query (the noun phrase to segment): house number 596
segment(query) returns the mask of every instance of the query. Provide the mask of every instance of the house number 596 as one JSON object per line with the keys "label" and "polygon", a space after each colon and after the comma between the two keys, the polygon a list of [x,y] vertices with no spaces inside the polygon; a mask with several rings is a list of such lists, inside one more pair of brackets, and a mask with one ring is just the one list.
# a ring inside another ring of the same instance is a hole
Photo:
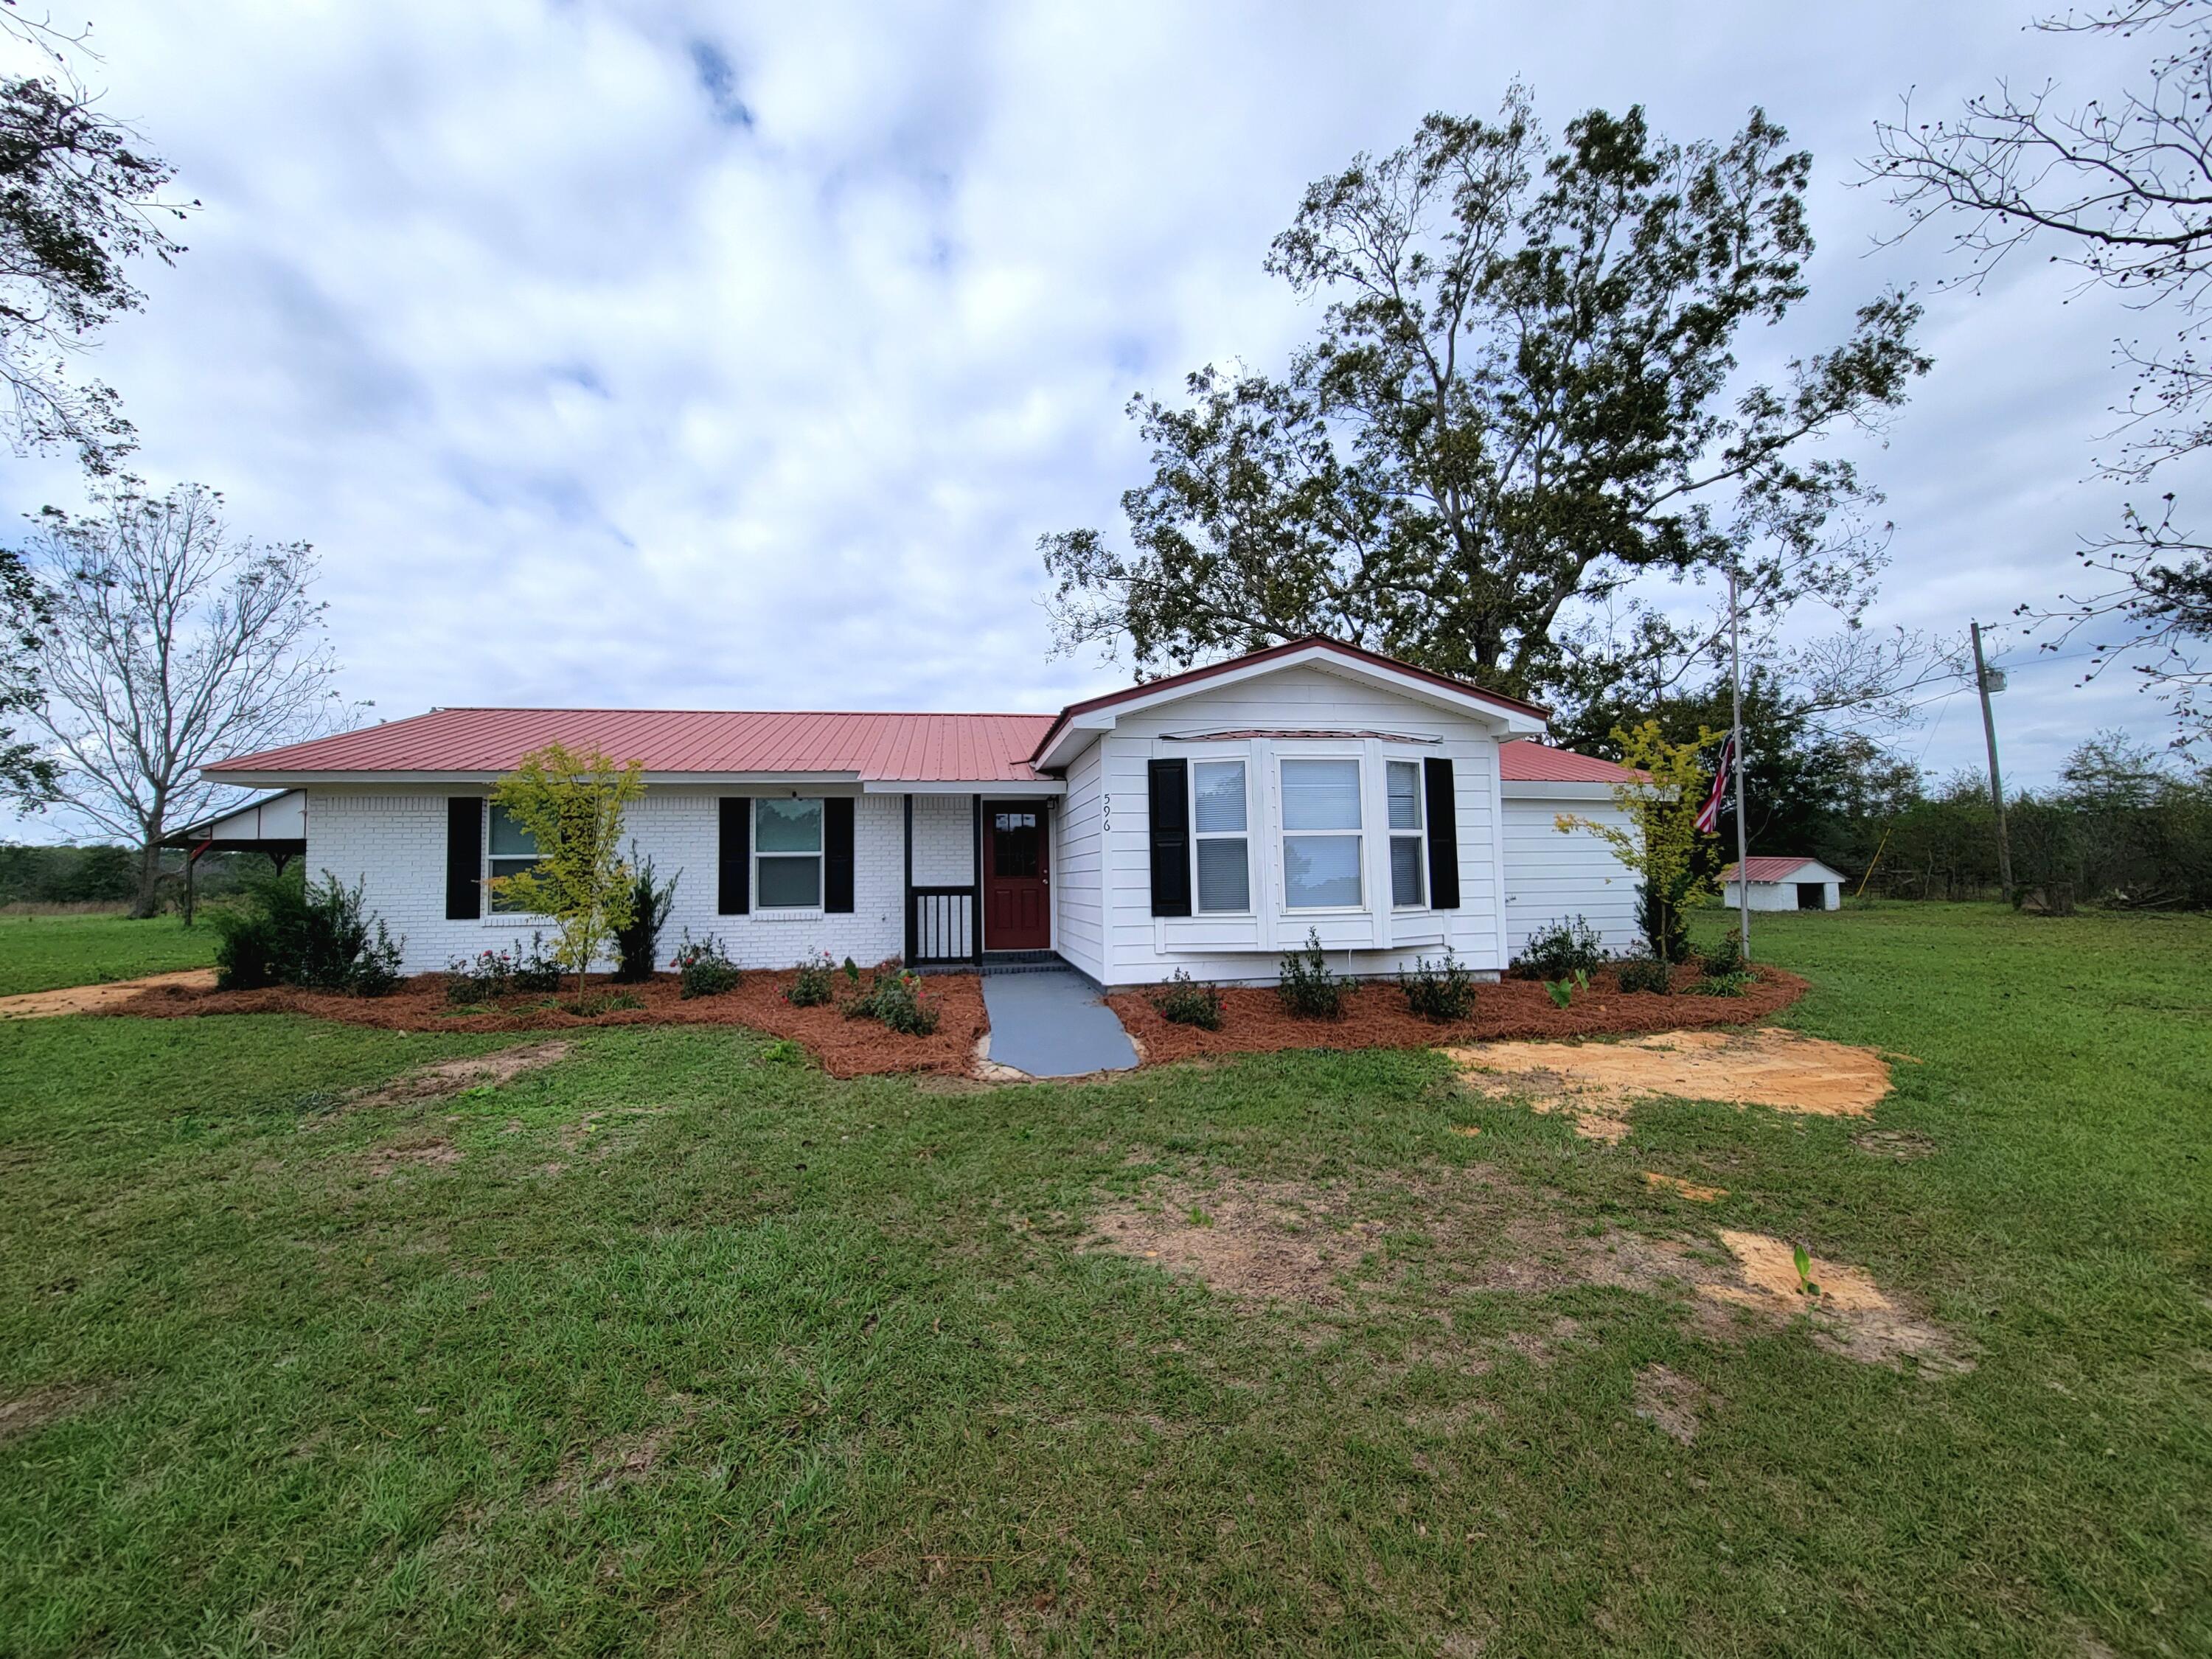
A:
{"label": "house number 596", "polygon": [[1104,833],[1111,833],[1111,795],[1102,793],[1102,827]]}

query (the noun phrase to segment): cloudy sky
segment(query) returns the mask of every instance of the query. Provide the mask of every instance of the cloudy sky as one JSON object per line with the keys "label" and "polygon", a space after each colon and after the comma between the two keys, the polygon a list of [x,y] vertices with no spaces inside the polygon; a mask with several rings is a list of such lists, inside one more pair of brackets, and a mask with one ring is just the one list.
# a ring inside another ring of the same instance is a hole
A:
{"label": "cloudy sky", "polygon": [[[1893,210],[1849,182],[1902,91],[1941,111],[1997,79],[2109,82],[2112,52],[2022,30],[2030,0],[1821,7],[1730,4],[784,5],[553,0],[228,0],[221,7],[55,0],[94,18],[108,109],[137,123],[201,203],[176,268],[147,273],[148,309],[110,328],[96,360],[143,433],[139,472],[220,487],[241,532],[317,544],[347,692],[388,718],[458,703],[1046,709],[1125,678],[1093,659],[1052,659],[1036,538],[1065,526],[1120,527],[1117,497],[1143,471],[1125,401],[1212,360],[1275,368],[1316,318],[1260,266],[1307,181],[1405,139],[1429,110],[1487,113],[1517,75],[1553,130],[1580,108],[1642,102],[1668,136],[1726,137],[1758,102],[1815,153],[1814,301],[1754,350],[1775,357],[1831,344],[1856,304],[1888,283],[1919,285],[1936,368],[1883,441],[1855,446],[1897,526],[1875,622],[1950,633],[2058,590],[2079,537],[2112,522],[2119,496],[2086,480],[2116,392],[2109,348],[2131,319],[2031,258],[1975,296],[1929,292],[1949,266],[1936,239],[1881,249]],[[2010,775],[2039,781],[2095,726],[2166,735],[2159,706],[2123,682],[2075,690],[2079,662],[2039,661],[2008,632],[2013,687],[1998,701]],[[1957,696],[1901,744],[1937,773],[1979,760],[1973,700]],[[1,466],[11,511],[82,499],[68,467],[34,460]]]}

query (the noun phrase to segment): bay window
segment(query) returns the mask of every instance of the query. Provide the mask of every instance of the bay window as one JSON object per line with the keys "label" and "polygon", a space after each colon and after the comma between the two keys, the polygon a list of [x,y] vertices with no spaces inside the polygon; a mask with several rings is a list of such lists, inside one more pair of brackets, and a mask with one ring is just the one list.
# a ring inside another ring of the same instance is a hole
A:
{"label": "bay window", "polygon": [[1415,762],[1393,761],[1386,762],[1386,794],[1389,836],[1389,861],[1393,907],[1418,908],[1425,902],[1425,847],[1424,832],[1421,766]]}
{"label": "bay window", "polygon": [[763,909],[818,908],[823,902],[823,802],[819,799],[761,799],[755,800],[754,862],[756,903]]}
{"label": "bay window", "polygon": [[1245,762],[1238,761],[1200,761],[1193,764],[1194,809],[1193,838],[1196,868],[1196,908],[1200,913],[1243,913],[1251,908]]}
{"label": "bay window", "polygon": [[1281,762],[1282,848],[1285,908],[1291,909],[1357,908],[1362,904],[1362,827],[1360,767],[1357,759],[1285,759]]}

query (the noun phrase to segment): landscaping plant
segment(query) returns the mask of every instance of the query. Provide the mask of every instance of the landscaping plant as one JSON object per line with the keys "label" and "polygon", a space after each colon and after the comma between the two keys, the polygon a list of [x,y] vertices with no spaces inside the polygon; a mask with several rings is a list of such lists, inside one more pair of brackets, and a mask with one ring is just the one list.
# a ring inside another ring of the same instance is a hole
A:
{"label": "landscaping plant", "polygon": [[1558,981],[1543,981],[1543,988],[1555,1006],[1563,1010],[1569,1008],[1576,994],[1587,991],[1589,983],[1588,972],[1577,968],[1568,978]]}
{"label": "landscaping plant", "polygon": [[930,1036],[939,1028],[940,1007],[926,997],[921,976],[902,969],[878,969],[866,992],[847,1001],[842,1007],[846,1018],[873,1018],[894,1032],[912,1036]]}
{"label": "landscaping plant", "polygon": [[533,931],[529,952],[518,954],[514,976],[514,988],[517,992],[534,994],[551,994],[558,990],[562,970],[559,963],[545,951],[543,931]]}
{"label": "landscaping plant", "polygon": [[472,958],[456,957],[448,959],[447,995],[448,1002],[459,1006],[471,1006],[498,1000],[515,988],[516,964],[514,957],[505,949],[486,949]]}
{"label": "landscaping plant", "polygon": [[1554,821],[1560,833],[1587,830],[1608,844],[1620,860],[1641,879],[1638,918],[1648,950],[1662,963],[1685,960],[1689,951],[1684,915],[1692,902],[1717,890],[1713,876],[1701,872],[1700,849],[1707,835],[1696,825],[1709,778],[1698,758],[1700,750],[1717,740],[1719,735],[1702,727],[1696,741],[1670,743],[1656,720],[1648,720],[1630,729],[1613,728],[1622,764],[1645,776],[1613,784],[1611,792],[1631,829],[1564,813]]}
{"label": "landscaping plant", "polygon": [[528,754],[495,788],[492,798],[533,840],[538,862],[517,874],[494,878],[489,884],[495,893],[520,908],[551,918],[556,926],[553,957],[565,973],[573,975],[580,997],[585,973],[633,917],[635,875],[619,852],[624,812],[643,793],[641,763],[618,763],[599,750],[575,751],[556,742]]}
{"label": "landscaping plant", "polygon": [[1623,958],[1618,965],[1617,972],[1620,988],[1625,994],[1670,994],[1673,988],[1673,970],[1668,963],[1650,955],[1639,953]]}
{"label": "landscaping plant", "polygon": [[1583,915],[1578,915],[1534,932],[1510,969],[1516,977],[1540,980],[1564,978],[1577,971],[1595,972],[1607,958],[1601,937]]}
{"label": "landscaping plant", "polygon": [[[817,952],[800,964],[789,988],[785,991],[785,1000],[793,1006],[806,1007],[825,1006],[833,1000],[836,966],[826,952]],[[850,978],[857,985],[859,976],[856,970]]]}
{"label": "landscaping plant", "polygon": [[367,910],[363,882],[348,889],[326,870],[321,883],[307,883],[297,867],[250,885],[243,904],[211,914],[211,922],[217,933],[216,960],[219,988],[240,989],[285,985],[374,997],[386,994],[398,983],[404,941],[392,940],[383,921]]}
{"label": "landscaping plant", "polygon": [[1186,969],[1177,969],[1168,981],[1154,988],[1149,999],[1163,1018],[1170,1023],[1212,1030],[1221,1030],[1223,1023],[1223,1002],[1219,987],[1210,982],[1194,981]]}
{"label": "landscaping plant", "polygon": [[1303,949],[1285,952],[1281,957],[1277,993],[1285,1009],[1296,1018],[1330,1020],[1341,1017],[1345,986],[1328,968],[1316,929],[1310,928],[1308,943]]}
{"label": "landscaping plant", "polygon": [[[629,919],[614,931],[617,963],[612,977],[617,982],[635,983],[650,980],[658,966],[659,938],[672,908],[681,871],[663,884],[658,883],[653,860],[648,854],[635,865]],[[631,849],[634,859],[637,852],[634,842]]]}
{"label": "landscaping plant", "polygon": [[699,940],[692,940],[686,928],[684,943],[671,962],[678,976],[680,1000],[723,994],[735,988],[742,980],[740,971],[727,956],[715,935],[710,933]]}
{"label": "landscaping plant", "polygon": [[1433,963],[1425,957],[1418,957],[1414,970],[1401,972],[1399,981],[1412,1012],[1433,1020],[1449,1022],[1465,1018],[1473,1010],[1475,994],[1474,973],[1456,959],[1454,951],[1449,945],[1442,959]]}

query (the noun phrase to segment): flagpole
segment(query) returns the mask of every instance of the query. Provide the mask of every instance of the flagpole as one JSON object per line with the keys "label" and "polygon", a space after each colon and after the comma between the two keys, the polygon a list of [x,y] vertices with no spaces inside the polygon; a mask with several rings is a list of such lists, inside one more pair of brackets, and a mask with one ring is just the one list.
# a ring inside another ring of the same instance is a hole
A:
{"label": "flagpole", "polygon": [[1747,963],[1750,960],[1748,883],[1744,780],[1746,757],[1742,732],[1742,696],[1737,564],[1732,557],[1729,571],[1729,597],[1731,644],[1732,724],[1734,756],[1740,936],[1741,956]]}

